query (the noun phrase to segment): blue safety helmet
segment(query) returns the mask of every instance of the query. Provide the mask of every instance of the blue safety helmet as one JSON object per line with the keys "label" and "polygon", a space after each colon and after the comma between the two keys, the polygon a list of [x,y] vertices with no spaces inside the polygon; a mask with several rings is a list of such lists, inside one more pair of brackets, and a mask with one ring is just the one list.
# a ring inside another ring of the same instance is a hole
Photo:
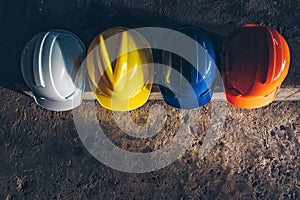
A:
{"label": "blue safety helmet", "polygon": [[[164,100],[167,104],[175,108],[190,109],[196,108],[204,105],[210,102],[212,96],[213,84],[216,74],[216,58],[212,40],[208,34],[201,29],[192,27],[186,27],[178,29],[178,31],[194,39],[196,44],[190,47],[189,51],[192,55],[192,61],[189,62],[180,56],[170,52],[163,51],[161,54],[161,64],[171,67],[180,73],[176,73],[172,70],[164,68],[159,68],[158,73],[162,80],[165,86],[160,85],[160,89]],[[190,62],[197,63],[194,68]],[[183,81],[184,77],[187,81]]]}

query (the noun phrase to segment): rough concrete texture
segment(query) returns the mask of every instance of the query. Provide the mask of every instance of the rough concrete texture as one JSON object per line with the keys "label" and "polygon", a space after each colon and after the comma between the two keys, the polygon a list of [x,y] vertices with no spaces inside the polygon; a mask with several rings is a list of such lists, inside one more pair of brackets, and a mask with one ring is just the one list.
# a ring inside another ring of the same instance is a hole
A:
{"label": "rough concrete texture", "polygon": [[[204,145],[203,141],[209,127],[212,105],[219,102],[214,102],[206,106],[195,110],[193,115],[181,116],[179,110],[171,108],[161,101],[150,101],[143,107],[131,112],[132,120],[141,125],[148,125],[153,119],[147,118],[150,107],[155,104],[161,105],[166,111],[160,110],[156,114],[166,114],[166,122],[163,128],[156,136],[146,139],[138,139],[130,137],[119,129],[113,118],[113,113],[97,105],[96,111],[99,123],[113,143],[127,151],[138,152],[148,152],[157,150],[172,140],[180,123],[188,123],[198,120],[199,124],[197,130],[190,130],[195,137],[185,154],[172,164],[157,171],[139,174],[126,173],[109,168],[95,159],[83,146],[75,127],[71,112],[51,112],[38,107],[32,99],[20,93],[14,86],[16,82],[22,82],[19,69],[19,59],[23,46],[32,35],[38,32],[52,28],[63,28],[76,33],[87,45],[100,31],[113,26],[127,26],[131,27],[150,26],[159,26],[174,28],[184,25],[191,25],[203,27],[212,34],[218,48],[224,36],[228,35],[231,30],[245,23],[262,23],[277,29],[289,42],[292,54],[292,65],[284,87],[295,87],[299,85],[300,23],[300,2],[289,0],[280,1],[236,0],[225,1],[193,0],[189,1],[177,0],[143,0],[137,1],[108,0],[50,1],[25,0],[18,3],[8,0],[0,2],[0,21],[5,30],[1,32],[2,38],[0,48],[1,67],[0,98],[1,105],[0,126],[0,199],[300,199],[300,193],[300,117],[299,110],[300,102],[275,102],[261,109],[245,110],[226,105],[225,120],[216,145],[207,155],[200,159],[197,155]],[[89,102],[85,102],[77,111],[88,115],[83,108]]]}
{"label": "rough concrete texture", "polygon": [[[202,108],[195,109],[192,116],[184,116],[188,123],[195,120],[199,121],[198,129],[192,131],[195,136],[186,154],[182,155],[176,162],[163,169],[154,172],[141,174],[134,174],[117,171],[105,166],[90,155],[81,143],[74,125],[71,112],[51,112],[40,108],[30,98],[6,89],[1,89],[1,102],[7,102],[2,104],[1,111],[1,156],[0,193],[4,199],[8,194],[15,198],[40,199],[44,197],[50,198],[75,199],[123,198],[138,199],[185,199],[189,198],[212,199],[251,199],[255,198],[272,199],[299,199],[300,179],[299,166],[300,156],[299,102],[276,102],[262,109],[250,110],[240,109],[227,105],[225,111],[226,119],[222,128],[219,132],[220,138],[214,148],[202,159],[198,159],[198,154],[203,144],[203,140],[210,122],[212,103]],[[155,151],[170,141],[182,120],[178,110],[170,107],[160,101],[149,101],[145,106],[131,112],[132,119],[139,125],[148,125],[153,119],[147,118],[147,113],[152,105],[158,104],[164,107],[166,118],[165,127],[155,137],[148,139],[139,139],[133,138],[120,131],[113,117],[113,112],[101,108],[98,104],[96,111],[99,123],[110,139],[118,146],[128,151],[143,152]],[[85,114],[85,107],[88,102],[84,102],[82,106],[77,108],[78,112]],[[158,115],[164,112],[160,111]]]}

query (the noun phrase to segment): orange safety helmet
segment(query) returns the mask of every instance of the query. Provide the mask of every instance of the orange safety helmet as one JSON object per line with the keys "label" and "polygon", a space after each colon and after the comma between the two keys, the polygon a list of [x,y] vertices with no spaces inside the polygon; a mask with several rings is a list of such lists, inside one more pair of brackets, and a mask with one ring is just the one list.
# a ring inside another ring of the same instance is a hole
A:
{"label": "orange safety helmet", "polygon": [[267,105],[273,101],[277,94],[278,90],[288,73],[290,62],[290,53],[288,45],[284,38],[275,30],[261,25],[253,24],[248,24],[239,28],[228,37],[223,44],[222,53],[222,75],[226,97],[227,101],[233,105],[242,108],[259,108]]}

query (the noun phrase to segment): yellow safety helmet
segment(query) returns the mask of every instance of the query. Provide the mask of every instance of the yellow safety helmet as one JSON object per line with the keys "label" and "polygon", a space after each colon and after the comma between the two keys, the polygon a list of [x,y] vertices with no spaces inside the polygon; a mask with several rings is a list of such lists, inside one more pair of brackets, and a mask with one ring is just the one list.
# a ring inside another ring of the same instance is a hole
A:
{"label": "yellow safety helmet", "polygon": [[[87,69],[89,77],[89,83],[91,88],[94,93],[97,100],[104,108],[115,111],[127,111],[135,109],[143,105],[147,100],[151,91],[154,74],[153,67],[149,67],[153,64],[153,56],[150,46],[142,35],[135,31],[121,27],[119,28],[113,28],[106,30],[96,37],[89,46],[87,60]],[[137,49],[138,46],[148,47],[147,48]]]}

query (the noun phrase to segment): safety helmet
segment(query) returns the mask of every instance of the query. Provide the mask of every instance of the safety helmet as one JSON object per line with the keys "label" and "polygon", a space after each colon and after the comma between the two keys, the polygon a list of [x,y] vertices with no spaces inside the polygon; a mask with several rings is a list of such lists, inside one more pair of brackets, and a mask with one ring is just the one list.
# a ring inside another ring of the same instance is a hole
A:
{"label": "safety helmet", "polygon": [[288,45],[284,38],[276,31],[268,27],[254,24],[248,24],[239,28],[228,37],[223,44],[222,57],[222,75],[227,101],[233,105],[242,108],[257,108],[262,107],[272,102],[276,96],[278,90],[288,73],[290,62],[290,53]]}
{"label": "safety helmet", "polygon": [[[194,40],[194,45],[189,47],[188,51],[191,56],[192,60],[189,61],[176,54],[164,51],[162,53],[161,63],[168,66],[170,68],[159,68],[159,74],[165,86],[160,85],[160,89],[164,100],[167,104],[175,108],[190,109],[196,108],[204,105],[210,102],[212,95],[213,85],[216,75],[216,58],[212,40],[208,34],[203,29],[192,27],[183,27],[178,29],[178,31],[188,36]],[[196,63],[195,67],[190,63]],[[168,37],[172,40],[172,36]]]}
{"label": "safety helmet", "polygon": [[[93,91],[97,100],[104,108],[115,111],[127,111],[135,109],[143,105],[147,100],[151,91],[154,74],[154,68],[149,66],[153,63],[153,58],[152,51],[149,45],[142,35],[135,31],[127,28],[120,27],[116,27],[104,31],[95,38],[89,46],[87,60],[87,65],[90,87]],[[137,49],[138,44],[142,44],[148,48]]]}
{"label": "safety helmet", "polygon": [[35,100],[37,104],[46,109],[54,111],[64,111],[72,109],[80,105],[83,93],[83,80],[77,79],[79,74],[79,69],[85,54],[85,47],[78,37],[68,31],[60,30],[52,30],[40,33],[33,37],[25,46],[22,53],[21,62],[21,70],[25,82],[32,92]]}

